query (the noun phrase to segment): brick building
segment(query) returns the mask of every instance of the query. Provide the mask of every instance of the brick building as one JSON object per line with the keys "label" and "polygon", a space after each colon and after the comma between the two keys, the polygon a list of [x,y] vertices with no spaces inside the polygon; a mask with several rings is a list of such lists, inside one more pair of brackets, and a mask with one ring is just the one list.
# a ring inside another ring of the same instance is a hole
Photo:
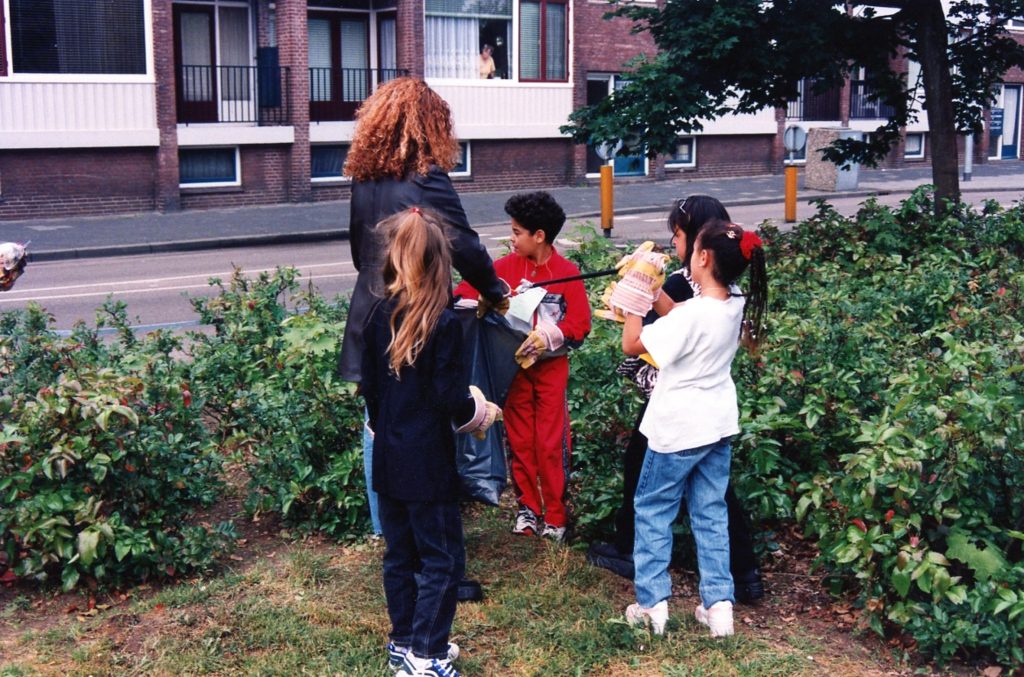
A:
{"label": "brick building", "polygon": [[[649,35],[631,33],[628,20],[604,20],[607,3],[583,0],[175,0],[0,0],[0,219],[344,199],[350,190],[341,172],[358,105],[382,82],[405,73],[423,77],[451,104],[464,156],[453,177],[461,191],[574,184],[596,179],[602,162],[593,149],[572,145],[558,130],[573,109],[608,95],[619,84],[624,60],[654,50]],[[620,157],[613,160],[617,176],[642,182],[687,173],[699,176],[750,175],[779,171],[783,160],[782,131],[792,123],[806,127],[841,125],[870,132],[885,114],[868,97],[866,73],[839,89],[817,94],[809,87],[785,110],[771,110],[709,122],[700,134],[680,138],[676,153],[655,158]],[[1014,70],[1000,87],[996,125],[976,142],[976,159],[1019,159],[1023,73]],[[887,158],[890,166],[928,159],[927,127],[924,121],[906,130],[906,140]],[[480,79],[479,56],[483,44],[491,45],[496,78]],[[1024,42],[1024,22],[1009,29]],[[912,80],[914,64],[902,64]]]}

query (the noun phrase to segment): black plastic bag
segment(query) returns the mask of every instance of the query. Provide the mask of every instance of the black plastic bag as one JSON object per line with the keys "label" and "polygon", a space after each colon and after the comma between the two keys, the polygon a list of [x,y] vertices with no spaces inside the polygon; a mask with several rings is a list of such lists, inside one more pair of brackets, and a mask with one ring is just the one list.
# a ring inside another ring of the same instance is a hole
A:
{"label": "black plastic bag", "polygon": [[[490,310],[483,318],[477,320],[474,308],[455,308],[463,329],[466,358],[470,365],[470,383],[479,387],[487,399],[503,407],[512,381],[519,368],[513,355],[525,338],[522,334],[512,329],[502,316]],[[462,482],[463,491],[466,497],[496,506],[507,483],[507,471],[505,455],[505,427],[499,423],[491,427],[482,441],[469,434],[456,435],[456,466]]]}

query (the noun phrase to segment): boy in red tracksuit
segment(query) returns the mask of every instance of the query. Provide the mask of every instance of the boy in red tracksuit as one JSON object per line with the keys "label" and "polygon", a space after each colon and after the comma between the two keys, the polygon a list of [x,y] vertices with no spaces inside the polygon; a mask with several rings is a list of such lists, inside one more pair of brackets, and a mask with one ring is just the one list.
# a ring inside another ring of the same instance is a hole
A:
{"label": "boy in red tracksuit", "polygon": [[[565,537],[567,522],[566,499],[571,448],[567,402],[567,390],[569,369],[567,351],[580,345],[591,328],[589,303],[582,280],[545,284],[546,280],[578,276],[579,269],[555,250],[553,244],[565,221],[565,212],[547,192],[517,194],[506,201],[505,210],[511,216],[513,252],[494,263],[496,274],[514,289],[524,282],[535,283],[546,291],[530,320],[531,330],[515,356],[521,368],[511,384],[504,408],[504,422],[511,452],[511,472],[518,502],[513,534],[537,534],[561,542]],[[455,295],[474,299],[478,292],[464,282],[455,291]]]}

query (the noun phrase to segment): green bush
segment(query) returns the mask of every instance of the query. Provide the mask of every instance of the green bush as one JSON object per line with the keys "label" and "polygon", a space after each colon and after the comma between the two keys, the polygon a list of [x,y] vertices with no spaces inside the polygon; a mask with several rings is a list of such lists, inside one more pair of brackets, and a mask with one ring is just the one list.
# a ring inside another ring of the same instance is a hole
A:
{"label": "green bush", "polygon": [[252,514],[275,512],[300,529],[323,531],[337,537],[354,537],[366,533],[368,520],[362,458],[363,406],[353,384],[340,381],[334,373],[347,310],[345,304],[329,304],[311,289],[300,292],[295,269],[279,269],[250,280],[237,271],[226,286],[218,279],[210,282],[221,291],[213,297],[192,300],[202,322],[214,326],[214,333],[195,333],[190,337],[191,373],[198,393],[203,397],[210,420],[228,448],[237,449],[250,481],[245,505]]}
{"label": "green bush", "polygon": [[1019,596],[1024,532],[1024,506],[1017,498],[1024,489],[1022,425],[1024,341],[1022,318],[1024,223],[1021,207],[1002,212],[993,206],[979,214],[963,206],[936,222],[928,194],[921,190],[893,211],[869,201],[855,219],[845,219],[823,203],[814,217],[786,234],[768,231],[772,293],[769,342],[757,357],[740,357],[737,374],[745,428],[735,474],[742,491],[759,484],[771,486],[761,501],[761,513],[785,515],[790,509],[820,541],[821,561],[836,591],[847,589],[857,596],[867,623],[878,632],[898,627],[916,637],[922,650],[941,661],[982,650],[1004,664],[1023,665],[1024,600]]}
{"label": "green bush", "polygon": [[184,367],[170,355],[179,343],[162,332],[138,342],[126,327],[123,305],[107,304],[104,322],[115,326],[123,341],[103,344],[96,333],[79,327],[65,339],[48,329],[49,318],[38,306],[2,315],[0,341],[0,416],[4,422],[0,438],[0,546],[7,565],[20,577],[45,580],[58,575],[65,589],[73,588],[82,579],[111,584],[204,569],[229,546],[234,531],[229,523],[211,529],[188,525],[185,519],[200,507],[212,504],[220,497],[219,458],[199,419],[201,404],[192,400]]}

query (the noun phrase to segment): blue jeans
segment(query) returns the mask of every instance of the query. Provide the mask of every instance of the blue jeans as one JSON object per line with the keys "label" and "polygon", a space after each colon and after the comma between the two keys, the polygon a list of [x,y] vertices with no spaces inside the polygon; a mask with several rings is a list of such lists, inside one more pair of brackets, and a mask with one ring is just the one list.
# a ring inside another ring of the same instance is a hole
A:
{"label": "blue jeans", "polygon": [[409,647],[418,658],[446,658],[448,640],[456,609],[458,585],[465,571],[465,553],[460,512],[457,502],[408,502],[396,500],[384,495],[378,495],[386,549],[383,562],[383,578],[389,616],[392,624],[390,639],[396,645]]}
{"label": "blue jeans", "polygon": [[668,569],[671,557],[673,536],[672,525],[679,511],[681,499],[686,497],[692,532],[696,541],[700,581],[699,592],[705,608],[721,600],[735,602],[733,581],[730,571],[728,516],[724,495],[729,481],[731,452],[730,437],[709,445],[671,453],[660,453],[647,449],[634,501],[636,515],[634,553],[636,599],[641,606],[649,608],[671,596],[671,581]]}
{"label": "blue jeans", "polygon": [[363,450],[364,468],[367,496],[370,513],[373,532],[374,535],[380,535],[382,531],[381,521],[378,512],[378,497],[373,488],[372,481],[372,476],[373,438],[369,424],[368,413],[365,417],[363,433]]}

